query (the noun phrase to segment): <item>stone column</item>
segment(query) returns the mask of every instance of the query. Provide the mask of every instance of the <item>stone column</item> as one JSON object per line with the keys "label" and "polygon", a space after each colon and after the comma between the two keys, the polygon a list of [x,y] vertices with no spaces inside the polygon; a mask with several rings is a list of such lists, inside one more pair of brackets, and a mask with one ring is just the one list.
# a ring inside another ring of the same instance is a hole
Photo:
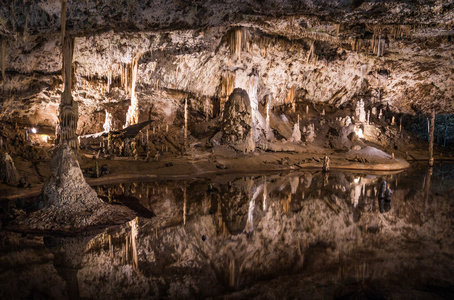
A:
{"label": "stone column", "polygon": [[72,63],[74,44],[74,39],[67,34],[66,34],[63,39],[62,49],[63,57],[64,90],[61,96],[60,111],[59,119],[60,125],[60,138],[59,140],[61,144],[68,144],[71,148],[78,149],[78,140],[76,134],[78,115],[78,105],[73,99],[71,91],[72,87],[71,77],[72,73]]}

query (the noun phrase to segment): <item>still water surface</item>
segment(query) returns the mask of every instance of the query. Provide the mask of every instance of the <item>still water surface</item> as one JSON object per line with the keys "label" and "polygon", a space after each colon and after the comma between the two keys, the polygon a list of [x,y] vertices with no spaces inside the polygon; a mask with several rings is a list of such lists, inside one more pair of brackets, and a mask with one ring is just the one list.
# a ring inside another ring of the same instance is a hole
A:
{"label": "still water surface", "polygon": [[[395,174],[369,174],[350,172],[332,172],[326,175],[317,170],[255,176],[218,176],[189,181],[156,181],[97,186],[95,190],[106,201],[125,204],[136,211],[139,217],[125,224],[70,237],[33,235],[0,231],[0,299],[51,299],[198,298],[293,298],[320,299],[343,298],[350,299],[425,298],[454,299],[454,164],[443,164],[431,169],[419,165]],[[384,180],[393,194],[380,197]]]}

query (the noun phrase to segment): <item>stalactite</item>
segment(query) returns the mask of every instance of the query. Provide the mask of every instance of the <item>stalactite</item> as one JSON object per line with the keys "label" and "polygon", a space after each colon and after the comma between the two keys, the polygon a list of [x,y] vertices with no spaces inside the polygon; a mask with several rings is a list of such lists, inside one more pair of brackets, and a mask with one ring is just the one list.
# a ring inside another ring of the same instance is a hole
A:
{"label": "stalactite", "polygon": [[108,93],[110,92],[110,88],[112,81],[112,71],[113,70],[109,69],[107,75],[107,84],[106,88]]}
{"label": "stalactite", "polygon": [[241,59],[241,54],[243,50],[248,51],[249,51],[249,38],[250,34],[246,28],[235,28],[230,34],[229,41],[230,51],[231,55],[235,57],[236,58]]}
{"label": "stalactite", "polygon": [[311,43],[309,52],[306,60],[306,64],[309,64],[313,58],[315,49],[315,43],[313,40]]}
{"label": "stalactite", "polygon": [[224,72],[221,76],[221,83],[220,102],[220,107],[221,111],[223,111],[224,105],[230,95],[233,91],[235,86],[235,76],[233,73],[229,72]]}
{"label": "stalactite", "polygon": [[285,101],[285,104],[293,104],[295,101],[295,85],[293,85],[290,89],[288,93],[287,94]]}

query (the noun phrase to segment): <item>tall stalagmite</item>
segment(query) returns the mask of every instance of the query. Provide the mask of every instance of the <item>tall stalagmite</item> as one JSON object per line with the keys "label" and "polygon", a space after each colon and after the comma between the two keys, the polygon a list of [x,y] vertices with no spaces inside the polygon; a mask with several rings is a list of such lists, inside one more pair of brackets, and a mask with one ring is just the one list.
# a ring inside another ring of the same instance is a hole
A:
{"label": "tall stalagmite", "polygon": [[140,54],[134,57],[131,63],[131,76],[129,84],[129,88],[131,95],[131,104],[129,107],[126,118],[126,122],[125,127],[136,124],[139,122],[139,113],[138,100],[136,97],[135,91],[137,75],[138,71],[138,63],[140,58]]}

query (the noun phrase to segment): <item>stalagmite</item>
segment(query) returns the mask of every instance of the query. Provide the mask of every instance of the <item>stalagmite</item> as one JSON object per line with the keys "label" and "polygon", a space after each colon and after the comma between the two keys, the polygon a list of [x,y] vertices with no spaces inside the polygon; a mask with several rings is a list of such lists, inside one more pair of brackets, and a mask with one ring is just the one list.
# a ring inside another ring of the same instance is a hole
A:
{"label": "stalagmite", "polygon": [[434,138],[435,120],[435,110],[434,107],[431,111],[430,125],[429,138],[429,166],[433,166],[434,164],[433,150]]}
{"label": "stalagmite", "polygon": [[382,110],[383,109],[380,109],[378,117],[379,120],[382,120],[383,115]]}
{"label": "stalagmite", "polygon": [[300,123],[300,119],[298,114],[298,119],[297,123],[295,123],[293,132],[292,137],[293,142],[297,143],[301,142],[301,138]]}
{"label": "stalagmite", "polygon": [[330,170],[330,158],[327,156],[325,156],[324,161],[323,168],[323,172],[329,172]]}
{"label": "stalagmite", "polygon": [[126,123],[124,127],[125,128],[131,125],[137,124],[139,121],[139,113],[138,100],[136,97],[135,91],[136,83],[138,68],[138,64],[141,54],[137,54],[134,58],[131,63],[131,78],[129,87],[131,96],[131,104],[129,107],[126,117]]}
{"label": "stalagmite", "polygon": [[105,123],[103,125],[104,131],[107,132],[111,131],[112,129],[112,114],[105,110],[106,115],[105,118]]}
{"label": "stalagmite", "polygon": [[309,108],[307,104],[306,106],[306,114],[310,113],[309,112]]}
{"label": "stalagmite", "polygon": [[269,140],[271,137],[270,118],[270,108],[271,96],[269,95],[267,95],[267,99],[266,114],[266,123],[265,128],[266,138]]}
{"label": "stalagmite", "polygon": [[371,112],[373,116],[374,114],[374,117],[377,113],[377,111],[376,107],[372,107],[372,111]]}
{"label": "stalagmite", "polygon": [[392,117],[391,126],[395,126],[395,117],[394,116]]}
{"label": "stalagmite", "polygon": [[371,114],[370,109],[367,113],[367,125],[371,124],[370,123],[370,112]]}
{"label": "stalagmite", "polygon": [[364,102],[361,98],[359,102],[357,102],[356,112],[355,110],[356,114],[356,115],[358,122],[363,123],[366,121],[366,115],[364,107]]}

